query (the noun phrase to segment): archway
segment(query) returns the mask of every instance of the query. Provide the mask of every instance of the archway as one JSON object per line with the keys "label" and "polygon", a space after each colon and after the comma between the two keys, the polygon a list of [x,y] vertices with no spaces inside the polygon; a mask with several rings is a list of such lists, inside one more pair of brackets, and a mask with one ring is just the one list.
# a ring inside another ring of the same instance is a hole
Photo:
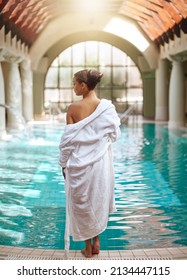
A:
{"label": "archway", "polygon": [[140,72],[138,68],[130,57],[119,49],[107,43],[96,41],[87,41],[75,44],[62,51],[53,61],[50,66],[46,75],[44,91],[44,99],[45,109],[52,105],[57,107],[61,110],[66,110],[67,106],[74,101],[78,99],[77,98],[73,91],[72,84],[72,78],[74,73],[84,68],[94,68],[105,74],[100,84],[97,89],[98,96],[101,98],[106,98],[111,100],[116,105],[118,112],[122,112],[130,105],[134,105],[140,112],[142,105],[143,98],[142,87],[142,81]]}

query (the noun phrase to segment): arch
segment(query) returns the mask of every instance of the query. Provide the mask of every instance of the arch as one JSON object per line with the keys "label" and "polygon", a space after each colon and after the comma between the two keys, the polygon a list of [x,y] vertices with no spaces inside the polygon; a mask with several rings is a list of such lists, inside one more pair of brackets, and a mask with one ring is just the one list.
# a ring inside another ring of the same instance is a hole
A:
{"label": "arch", "polygon": [[142,55],[140,51],[138,49],[128,42],[118,37],[111,34],[107,34],[106,32],[99,31],[101,32],[90,31],[92,32],[81,32],[74,34],[69,35],[59,41],[48,50],[45,55],[48,59],[49,66],[55,58],[57,56],[64,50],[73,45],[77,43],[83,42],[86,41],[98,41],[102,42],[107,43],[116,47],[127,54],[135,63],[138,67],[138,58]]}
{"label": "arch", "polygon": [[[154,44],[150,42],[149,46],[144,52],[140,52],[137,48],[126,40],[120,37],[107,32],[103,31],[105,27],[111,19],[111,15],[103,15],[103,17],[95,18],[90,19],[90,17],[81,18],[77,15],[68,14],[54,20],[49,23],[48,28],[43,31],[39,36],[35,42],[30,50],[30,55],[32,63],[32,69],[37,71],[40,65],[42,58],[53,49],[58,46],[65,44],[64,49],[71,45],[79,42],[89,40],[93,40],[102,41],[110,44],[115,46],[128,54],[128,52],[133,52],[135,55],[129,55],[135,62],[135,56],[143,56],[147,63],[147,67],[150,69],[155,69],[157,66],[158,57],[159,53],[158,50]],[[60,32],[56,32],[59,30],[59,26],[63,26]],[[66,44],[69,42],[69,45]]]}
{"label": "arch", "polygon": [[[141,77],[141,73],[133,60],[124,52],[108,43],[104,42],[91,40],[92,41],[85,41],[74,44],[64,50],[69,52],[67,57],[62,58],[64,51],[58,50],[54,55],[54,51],[51,55],[55,58],[50,61],[54,64],[52,66],[50,62],[50,73],[47,80],[48,84],[45,80],[45,100],[48,102],[58,103],[58,106],[63,104],[63,107],[68,105],[77,99],[73,92],[72,83],[72,79],[76,66],[79,69],[85,67],[94,67],[104,73],[105,78],[101,85],[98,85],[97,91],[99,98],[109,98],[117,104],[122,103],[126,108],[127,104],[138,102],[137,100],[133,100],[137,94],[142,94]],[[85,55],[89,49],[90,55]],[[105,53],[108,54],[106,60]],[[65,64],[62,63],[64,58]],[[76,47],[78,48],[78,52],[76,51]],[[133,74],[131,73],[133,68]],[[49,81],[52,80],[52,83]],[[46,74],[48,74],[48,70]]]}

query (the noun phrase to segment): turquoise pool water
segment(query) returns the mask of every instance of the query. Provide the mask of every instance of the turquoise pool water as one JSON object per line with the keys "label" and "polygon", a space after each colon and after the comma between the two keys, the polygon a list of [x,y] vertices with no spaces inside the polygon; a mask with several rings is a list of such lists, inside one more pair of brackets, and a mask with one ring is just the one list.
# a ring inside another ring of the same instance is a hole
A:
{"label": "turquoise pool water", "polygon": [[[101,249],[111,250],[178,246],[183,245],[187,246],[187,138],[179,136],[160,125],[148,124],[134,124],[121,127],[122,137],[113,145],[114,153],[114,162],[116,185],[116,196],[117,212],[111,215],[107,230],[101,236]],[[63,126],[52,123],[34,125],[29,128],[28,132],[7,142],[0,141],[0,244],[18,246],[63,249],[64,245],[65,202],[64,183],[58,163],[58,145],[63,130]],[[79,249],[83,247],[83,242],[71,242],[71,249]]]}

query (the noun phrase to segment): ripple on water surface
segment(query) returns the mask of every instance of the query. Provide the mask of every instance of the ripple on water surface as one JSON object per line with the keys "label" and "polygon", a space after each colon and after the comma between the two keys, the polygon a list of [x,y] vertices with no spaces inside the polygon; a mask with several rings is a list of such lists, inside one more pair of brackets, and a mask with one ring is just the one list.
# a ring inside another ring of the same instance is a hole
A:
{"label": "ripple on water surface", "polygon": [[[186,190],[187,174],[187,138],[171,133],[164,127],[151,124],[141,124],[129,127],[125,126],[121,128],[122,136],[113,146],[114,154],[115,188],[117,212],[111,215],[106,231],[101,234],[101,249],[119,250],[126,249],[162,247],[169,247],[183,245],[187,245],[187,194]],[[46,126],[37,125],[30,128],[30,138],[13,139],[8,142],[0,142],[1,161],[0,166],[0,243],[6,245],[12,245],[33,247],[62,249],[64,245],[63,239],[65,220],[65,201],[64,182],[58,162],[58,146],[63,128],[55,124]],[[79,249],[83,246],[82,242],[71,242],[71,249]]]}

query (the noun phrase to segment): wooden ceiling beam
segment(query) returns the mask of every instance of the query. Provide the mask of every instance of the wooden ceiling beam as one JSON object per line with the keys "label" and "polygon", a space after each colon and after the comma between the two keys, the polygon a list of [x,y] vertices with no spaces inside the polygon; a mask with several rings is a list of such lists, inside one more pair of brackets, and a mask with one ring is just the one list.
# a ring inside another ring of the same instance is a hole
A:
{"label": "wooden ceiling beam", "polygon": [[40,24],[39,23],[37,27],[36,25],[34,30],[36,35],[37,36],[40,32],[46,25],[48,21],[48,17],[46,17]]}
{"label": "wooden ceiling beam", "polygon": [[157,31],[151,27],[146,23],[139,22],[138,24],[140,25],[140,26],[148,36],[151,40],[155,40],[159,35]]}
{"label": "wooden ceiling beam", "polygon": [[141,12],[137,10],[132,8],[133,7],[128,6],[126,7],[119,10],[121,11],[118,11],[122,14],[128,15],[129,12],[131,14],[131,18],[137,17],[141,19],[142,18],[146,20],[150,20],[150,16]]}
{"label": "wooden ceiling beam", "polygon": [[168,12],[175,22],[175,23],[179,23],[181,21],[182,17],[181,15],[176,8],[172,2],[168,2],[164,0],[159,0],[162,4],[164,9]]}
{"label": "wooden ceiling beam", "polygon": [[169,25],[168,28],[174,25],[175,23],[171,16],[168,12],[169,11],[165,10],[161,5],[154,4],[156,3],[152,0],[151,2],[146,0],[127,0],[134,3],[136,3],[138,10],[138,8],[142,10],[142,8],[146,8],[145,9],[150,11],[151,15],[155,14],[156,13],[158,17],[160,17],[164,24],[168,24]]}
{"label": "wooden ceiling beam", "polygon": [[128,11],[120,12],[121,15],[126,16],[124,17],[131,19],[129,20],[134,20],[140,22],[144,21],[143,20],[142,18],[135,14],[134,14],[127,10]]}
{"label": "wooden ceiling beam", "polygon": [[158,25],[158,21],[157,19],[156,21],[154,16],[151,21],[147,22],[149,21],[144,21],[144,23],[143,23],[147,29],[148,28],[151,32],[152,29],[152,33],[156,35],[154,36],[158,36],[157,37],[164,32],[163,29],[163,25],[162,27],[159,23]]}
{"label": "wooden ceiling beam", "polygon": [[143,6],[139,3],[137,2],[139,1],[128,0],[126,1],[125,2],[125,7],[129,7],[133,8],[133,9],[146,14],[150,16],[151,16],[151,11],[144,6]]}
{"label": "wooden ceiling beam", "polygon": [[[11,32],[12,39],[16,35],[19,41],[20,40],[25,43],[29,45],[31,44],[36,36],[34,29],[38,30],[40,24],[36,24],[36,26],[32,26],[31,24],[36,15],[38,15],[37,19],[43,18],[42,6],[41,3],[37,3],[34,1],[27,0],[23,0],[21,1],[8,1],[8,4],[4,5],[4,10],[0,13],[3,17],[2,21],[5,26],[5,30],[7,34],[10,30]],[[23,26],[25,22],[26,21],[30,24],[28,25]],[[29,23],[27,20],[28,17],[32,18],[31,19]],[[38,10],[36,10],[36,5],[38,8]],[[31,17],[30,16],[31,13]]]}
{"label": "wooden ceiling beam", "polygon": [[[178,23],[179,22],[180,16],[172,5],[170,7],[168,2],[160,0],[128,0],[123,4],[125,4],[123,8],[125,11],[125,6],[129,8],[130,7],[135,10],[137,15],[137,9],[139,12],[138,16],[139,15],[145,13],[150,16],[147,19],[149,23],[148,24],[145,22],[141,24],[142,28],[146,29],[147,32],[151,33],[151,27],[152,29],[152,33],[154,33],[153,37],[156,37],[155,32],[159,36],[167,32],[171,32],[171,29],[175,26],[176,22],[175,20],[176,18]],[[168,9],[164,9],[164,4],[166,4]],[[172,10],[173,18],[170,12],[170,10]]]}
{"label": "wooden ceiling beam", "polygon": [[186,0],[180,1],[182,0],[171,0],[171,1],[182,16],[182,17],[186,18],[187,16],[187,5]]}
{"label": "wooden ceiling beam", "polygon": [[22,14],[26,7],[29,2],[29,0],[25,0],[27,1],[24,1],[24,3],[18,3],[20,4],[16,6],[18,7],[14,10],[9,19],[9,24],[12,36],[12,39],[16,34],[14,27],[16,24],[16,22],[18,19]]}
{"label": "wooden ceiling beam", "polygon": [[9,1],[7,0],[1,0],[0,3],[0,11],[4,10],[3,9]]}
{"label": "wooden ceiling beam", "polygon": [[10,31],[8,27],[8,24],[9,18],[12,12],[13,12],[17,5],[17,2],[13,0],[12,1],[8,1],[7,4],[6,4],[1,12],[0,30],[5,24],[5,32],[6,34]]}
{"label": "wooden ceiling beam", "polygon": [[27,1],[23,1],[19,3],[18,4],[15,9],[12,13],[9,18],[9,20],[11,20],[15,22],[16,22],[16,21],[23,12],[24,11],[25,11],[27,6],[29,2],[29,0],[25,0]]}
{"label": "wooden ceiling beam", "polygon": [[40,14],[38,11],[38,15],[36,12],[34,19],[33,17],[32,20],[28,26],[29,29],[33,29],[36,24],[37,26],[37,22],[38,23],[44,19],[48,16],[47,12],[43,13]]}
{"label": "wooden ceiling beam", "polygon": [[39,2],[36,0],[32,0],[34,1],[30,1],[30,5],[27,6],[26,10],[26,14],[22,15],[17,21],[16,23],[17,27],[21,30],[21,37],[26,39],[29,46],[33,43],[37,36],[36,31],[37,27],[38,28],[40,17],[41,19],[44,15],[44,12],[43,12],[45,8],[43,5],[44,0],[42,0]]}
{"label": "wooden ceiling beam", "polygon": [[28,26],[29,29],[31,25],[31,24],[35,17],[41,13],[42,14],[46,12],[42,11],[46,8],[38,8],[37,10],[33,8],[33,10],[30,4],[30,6],[29,6],[31,10],[28,12],[27,17],[24,22],[22,22],[21,28],[26,27],[24,26]]}
{"label": "wooden ceiling beam", "polygon": [[[105,10],[103,12],[109,13],[110,12],[117,13],[134,20],[147,35],[151,40],[163,43],[173,39],[175,33],[179,38],[182,29],[187,34],[187,0],[111,0],[107,0],[103,2]],[[25,39],[26,44],[31,45],[42,30],[43,30],[50,19],[69,12],[79,12],[78,8],[79,8],[81,1],[77,2],[74,0],[16,0],[0,0],[0,27],[1,29],[4,25],[6,34],[10,31],[13,38],[15,35],[23,42]]]}

